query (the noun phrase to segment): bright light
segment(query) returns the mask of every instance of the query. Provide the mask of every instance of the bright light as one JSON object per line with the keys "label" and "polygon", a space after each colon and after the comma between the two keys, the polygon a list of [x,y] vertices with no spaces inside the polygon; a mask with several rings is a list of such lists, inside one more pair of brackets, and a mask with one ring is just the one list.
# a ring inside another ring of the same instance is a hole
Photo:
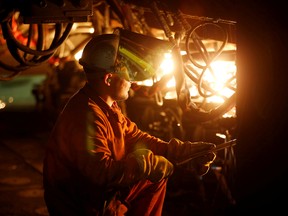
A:
{"label": "bright light", "polygon": [[[192,101],[201,104],[205,101],[205,103],[211,103],[217,105],[224,103],[226,99],[230,97],[235,93],[236,87],[236,68],[235,61],[219,61],[221,60],[212,62],[206,70],[194,68],[195,77],[199,81],[191,80],[187,75],[186,80],[190,93]],[[157,73],[157,77],[154,77],[154,79],[148,79],[138,83],[141,85],[150,86],[154,84],[153,82],[160,80],[162,76],[173,73],[173,70],[175,70],[172,55],[171,53],[166,53]],[[177,99],[177,94],[175,89],[176,83],[174,76],[165,84],[168,90],[165,93],[164,98],[169,100],[170,99]],[[226,115],[230,116],[235,115],[235,109],[230,113]],[[207,97],[202,96],[200,89],[204,95],[205,93]],[[185,52],[180,54],[185,55]]]}
{"label": "bright light", "polygon": [[94,32],[94,28],[92,27],[90,28],[89,29],[89,33],[93,34]]}
{"label": "bright light", "polygon": [[74,55],[75,60],[79,61],[78,60],[82,57],[83,50],[81,50]]}
{"label": "bright light", "polygon": [[176,82],[174,77],[172,78],[167,82],[166,87],[168,88],[175,87],[176,86]]}
{"label": "bright light", "polygon": [[237,87],[236,86],[236,76],[235,78],[236,71],[236,67],[235,62],[229,61],[216,61],[212,63],[211,64],[211,69],[213,70],[207,69],[204,73],[203,78],[203,82],[205,82],[205,84],[209,84],[209,87],[213,90],[215,95],[215,91],[216,92],[218,96],[213,97],[215,96],[209,98],[210,103],[211,102],[224,102],[223,98],[219,97],[221,95],[226,97],[230,97],[234,92],[233,88]]}
{"label": "bright light", "polygon": [[161,64],[160,67],[160,68],[162,71],[164,75],[172,73],[172,72],[174,69],[174,63],[172,58],[172,54],[170,53],[165,53],[164,55],[164,59]]}
{"label": "bright light", "polygon": [[181,50],[180,53],[181,56],[183,56],[187,55],[187,52],[185,50]]}
{"label": "bright light", "polygon": [[170,91],[166,93],[164,97],[165,99],[169,100],[177,98],[177,94],[176,91]]}
{"label": "bright light", "polygon": [[[199,70],[199,74],[198,79],[200,76],[201,72],[204,73],[201,81],[201,85],[202,91],[206,94],[211,96],[205,97],[206,103],[215,103],[220,105],[221,103],[225,102],[225,97],[227,98],[231,96],[235,92],[236,86],[236,66],[234,61],[216,61],[210,64],[211,70],[207,69],[206,71]],[[189,88],[190,94],[193,102],[201,102],[205,99],[200,95],[198,87],[199,83],[192,82],[187,76],[186,82],[187,81]],[[166,87],[171,89],[176,86],[176,83],[174,77],[167,83]],[[167,92],[165,96],[166,99],[176,99],[177,95],[171,92]],[[204,88],[205,85],[205,90]]]}
{"label": "bright light", "polygon": [[234,105],[234,107],[222,116],[225,118],[235,117],[236,115],[236,108]]}
{"label": "bright light", "polygon": [[0,99],[0,109],[4,109],[6,107],[6,103]]}
{"label": "bright light", "polygon": [[221,138],[225,140],[226,139],[226,135],[221,133],[216,133],[216,136]]}
{"label": "bright light", "polygon": [[145,80],[136,82],[140,85],[147,86],[152,86],[153,84],[153,80],[151,79],[147,79]]}
{"label": "bright light", "polygon": [[190,95],[195,98],[199,97],[199,95],[198,90],[196,85],[192,85],[189,89]]}

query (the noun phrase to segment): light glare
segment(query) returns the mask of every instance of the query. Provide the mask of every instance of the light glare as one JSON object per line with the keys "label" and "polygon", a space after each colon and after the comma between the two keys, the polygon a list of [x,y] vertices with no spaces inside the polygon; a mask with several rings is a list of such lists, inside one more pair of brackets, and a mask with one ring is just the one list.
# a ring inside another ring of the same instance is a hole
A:
{"label": "light glare", "polygon": [[83,50],[81,50],[74,55],[75,60],[79,61],[78,60],[82,57]]}
{"label": "light glare", "polygon": [[164,55],[164,59],[161,64],[160,67],[160,68],[163,72],[164,75],[172,73],[172,72],[174,69],[174,63],[172,58],[172,54],[170,53],[165,53]]}

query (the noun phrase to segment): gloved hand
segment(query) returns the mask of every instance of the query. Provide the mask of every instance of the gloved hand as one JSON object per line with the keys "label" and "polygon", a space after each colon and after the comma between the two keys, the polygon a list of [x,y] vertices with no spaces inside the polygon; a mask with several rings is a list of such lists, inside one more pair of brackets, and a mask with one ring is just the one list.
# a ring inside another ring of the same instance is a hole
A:
{"label": "gloved hand", "polygon": [[200,156],[193,159],[192,159],[186,163],[179,165],[186,169],[188,169],[195,172],[197,175],[202,176],[206,174],[209,170],[210,169],[210,165],[212,164],[216,157],[216,154],[211,152],[212,153],[208,153],[204,156]]}
{"label": "gloved hand", "polygon": [[157,155],[154,155],[152,151],[147,149],[139,149],[126,156],[129,158],[133,158],[137,161],[139,168],[139,174],[142,178],[146,178],[153,182],[158,182],[165,178],[166,178],[172,175],[174,168],[173,164],[168,160],[165,157]]}
{"label": "gloved hand", "polygon": [[207,173],[209,171],[210,165],[215,159],[216,158],[216,154],[212,152],[216,145],[212,143],[204,142],[188,142],[190,141],[183,142],[177,139],[171,139],[169,143],[168,148],[167,159],[177,166],[185,166],[185,168],[188,168],[196,171],[198,175],[203,175]]}

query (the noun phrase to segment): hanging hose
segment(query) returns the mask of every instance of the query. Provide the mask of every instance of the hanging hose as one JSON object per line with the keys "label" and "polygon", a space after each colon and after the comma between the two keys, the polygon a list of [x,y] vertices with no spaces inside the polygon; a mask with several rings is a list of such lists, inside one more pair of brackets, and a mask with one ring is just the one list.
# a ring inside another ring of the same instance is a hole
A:
{"label": "hanging hose", "polygon": [[12,29],[12,24],[16,24],[14,23],[13,16],[6,21],[1,23],[2,32],[7,45],[9,51],[12,56],[20,65],[15,66],[9,65],[0,60],[0,67],[4,68],[5,70],[12,71],[12,73],[8,75],[4,75],[0,76],[0,80],[9,80],[23,71],[28,69],[33,66],[36,66],[44,62],[50,58],[55,52],[58,48],[64,42],[68,36],[72,28],[73,23],[68,23],[63,32],[63,24],[59,23],[55,23],[55,33],[52,41],[48,49],[43,49],[44,45],[44,38],[43,25],[38,23],[37,27],[37,31],[38,35],[35,49],[30,48],[31,46],[33,31],[33,24],[30,24],[28,31],[27,41],[25,45],[15,37],[15,33]]}
{"label": "hanging hose", "polygon": [[[203,72],[199,74],[198,70],[188,67],[185,61],[185,66],[180,52],[180,48],[179,44],[183,38],[183,32],[176,33],[174,38],[166,17],[165,11],[160,10],[156,1],[152,1],[150,6],[153,13],[157,18],[166,36],[174,46],[173,51],[173,55],[176,60],[177,69],[174,73],[176,84],[177,99],[179,105],[186,115],[192,118],[196,122],[205,122],[220,117],[235,106],[236,99],[234,94],[228,98],[224,97],[225,102],[217,107],[209,111],[201,110],[192,102],[190,93],[185,79],[185,75],[193,81],[197,86],[199,95],[205,102],[207,97],[210,97],[219,94],[207,83],[203,82],[203,78],[205,73],[208,69],[212,72],[211,64],[222,52],[228,41],[228,35],[226,30],[224,29],[213,20],[203,22],[199,25],[193,28],[191,26],[183,16],[180,11],[174,12],[174,17],[179,24],[180,24],[181,30],[185,32],[186,39],[185,43],[188,60],[197,68],[198,66]],[[212,55],[208,51],[202,41],[200,36],[197,35],[196,30],[207,26],[213,26],[222,32],[222,43],[218,50]],[[202,65],[195,61],[190,53],[190,42],[191,38],[202,59],[206,65]],[[230,82],[236,78],[234,76],[228,80]],[[226,87],[230,87],[228,81],[225,84]]]}

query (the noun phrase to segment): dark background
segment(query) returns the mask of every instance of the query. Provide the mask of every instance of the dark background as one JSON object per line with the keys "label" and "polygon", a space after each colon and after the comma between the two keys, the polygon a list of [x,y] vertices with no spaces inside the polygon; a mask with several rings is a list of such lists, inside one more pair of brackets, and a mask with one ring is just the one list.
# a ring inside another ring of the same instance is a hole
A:
{"label": "dark background", "polygon": [[279,212],[285,208],[286,201],[287,187],[287,136],[287,66],[287,30],[284,26],[287,21],[287,14],[281,1],[274,2],[252,1],[237,1],[237,76],[238,74],[237,96],[238,144],[236,148],[237,166],[237,186],[235,189],[239,207],[243,212],[248,213],[252,210],[258,212]]}

